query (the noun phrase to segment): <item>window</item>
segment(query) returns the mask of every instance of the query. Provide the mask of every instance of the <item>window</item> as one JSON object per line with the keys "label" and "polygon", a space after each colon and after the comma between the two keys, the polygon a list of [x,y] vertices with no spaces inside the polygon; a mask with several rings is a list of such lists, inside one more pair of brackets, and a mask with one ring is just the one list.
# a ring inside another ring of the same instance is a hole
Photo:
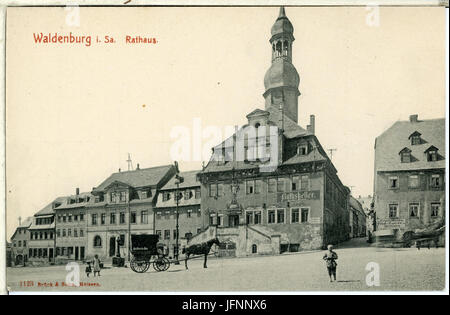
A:
{"label": "window", "polygon": [[121,191],[123,192],[120,192],[120,200],[121,202],[125,202],[127,198],[125,197],[127,197],[127,193],[125,191]]}
{"label": "window", "polygon": [[249,224],[253,224],[253,212],[249,211],[247,212],[246,213],[246,223]]}
{"label": "window", "polygon": [[223,195],[224,189],[224,185],[221,183],[220,182],[217,186],[217,196],[223,196],[224,194]]}
{"label": "window", "polygon": [[184,193],[184,198],[185,200],[189,200],[192,196],[192,194],[191,190],[185,190]]}
{"label": "window", "polygon": [[257,253],[257,246],[258,245],[254,244],[252,246],[252,252],[253,254]]}
{"label": "window", "polygon": [[84,230],[82,229],[79,230],[79,235],[80,237],[84,237]]}
{"label": "window", "polygon": [[164,192],[163,195],[163,201],[166,201],[170,200],[170,192]]}
{"label": "window", "polygon": [[20,239],[18,242],[18,247],[22,247],[22,242]]}
{"label": "window", "polygon": [[110,224],[116,224],[116,214],[112,212],[111,214],[110,212]]}
{"label": "window", "polygon": [[72,230],[69,228],[67,231],[67,235],[68,237],[72,237]]}
{"label": "window", "polygon": [[411,138],[411,145],[417,145],[421,144],[421,140],[420,135],[414,134],[416,135],[412,135]]}
{"label": "window", "polygon": [[196,188],[195,191],[195,199],[200,199],[201,197],[201,190],[200,188]]}
{"label": "window", "polygon": [[57,221],[60,222],[62,221],[62,216],[60,215],[57,216]]}
{"label": "window", "polygon": [[389,179],[389,188],[393,189],[398,188],[398,176],[390,176]]}
{"label": "window", "polygon": [[297,154],[300,155],[306,155],[308,154],[307,145],[299,145],[297,148]]}
{"label": "window", "polygon": [[74,229],[74,237],[78,237],[78,230],[76,229]]}
{"label": "window", "polygon": [[405,147],[399,152],[401,162],[403,163],[407,163],[412,162],[411,151],[409,148]]}
{"label": "window", "polygon": [[216,197],[217,195],[217,184],[210,184],[209,187],[209,192],[210,192],[209,196],[212,197]]}
{"label": "window", "polygon": [[221,226],[223,221],[223,217],[220,215],[218,215],[217,218],[217,225],[220,226]]}
{"label": "window", "polygon": [[389,204],[389,218],[397,218],[398,214],[398,204]]}
{"label": "window", "polygon": [[166,240],[170,240],[170,230],[164,230],[164,239]]}
{"label": "window", "polygon": [[106,223],[106,213],[102,213],[101,216],[101,225],[107,224]]}
{"label": "window", "polygon": [[23,242],[23,246],[26,247],[27,246],[27,242],[25,239]]}
{"label": "window", "polygon": [[57,229],[56,233],[57,237],[60,237],[61,235],[61,230],[59,229]]}
{"label": "window", "polygon": [[249,194],[253,194],[254,192],[254,181],[252,180],[247,180],[246,183],[246,193]]}
{"label": "window", "polygon": [[294,176],[292,177],[291,186],[291,190],[293,191],[297,191],[298,188],[299,178],[298,176]]}
{"label": "window", "polygon": [[130,223],[132,224],[136,224],[136,212],[134,211],[133,210],[130,214]]}
{"label": "window", "polygon": [[409,206],[409,216],[412,217],[418,217],[419,215],[419,203],[410,203]]}
{"label": "window", "polygon": [[297,208],[292,208],[291,211],[291,223],[299,223],[299,209]]}
{"label": "window", "polygon": [[63,215],[63,222],[66,222],[66,215]]}
{"label": "window", "polygon": [[436,188],[440,187],[441,185],[440,179],[440,175],[439,174],[435,174],[431,176],[431,187]]}
{"label": "window", "polygon": [[69,214],[68,217],[68,222],[72,222],[72,214]]}
{"label": "window", "polygon": [[65,237],[66,237],[66,229],[62,229],[62,236]]}
{"label": "window", "polygon": [[268,191],[269,193],[273,193],[276,192],[277,180],[273,178],[270,178],[268,181]]}
{"label": "window", "polygon": [[79,215],[80,221],[84,221],[84,214],[81,214]]}
{"label": "window", "polygon": [[78,215],[74,215],[74,221],[78,221]]}
{"label": "window", "polygon": [[125,224],[125,212],[120,212],[120,215],[119,220],[120,224]]}
{"label": "window", "polygon": [[434,151],[428,151],[427,156],[427,161],[437,161],[437,151],[433,150]]}
{"label": "window", "polygon": [[277,192],[284,192],[285,189],[284,184],[284,179],[282,178],[278,178],[277,181]]}
{"label": "window", "polygon": [[417,175],[410,175],[408,180],[408,184],[409,188],[418,188],[419,186],[419,176]]}
{"label": "window", "polygon": [[92,225],[97,225],[97,214],[92,214],[91,219],[92,217]]}
{"label": "window", "polygon": [[258,179],[256,179],[255,182],[255,194],[257,194],[261,193],[262,180]]}
{"label": "window", "polygon": [[255,211],[254,214],[254,224],[261,224],[261,211]]}
{"label": "window", "polygon": [[94,238],[93,243],[94,247],[101,247],[102,245],[102,240],[100,236],[98,235],[97,234]]}
{"label": "window", "polygon": [[278,209],[277,212],[277,223],[284,223],[285,219],[285,210],[283,209]]}
{"label": "window", "polygon": [[144,224],[148,224],[148,211],[144,210],[145,211],[141,211],[141,223]]}
{"label": "window", "polygon": [[301,223],[307,223],[309,219],[309,209],[307,208],[301,208]]}
{"label": "window", "polygon": [[186,211],[188,212],[186,213],[188,218],[191,218],[192,209],[191,211],[190,209]]}
{"label": "window", "polygon": [[275,220],[275,210],[269,210],[268,213],[268,223],[276,223]]}
{"label": "window", "polygon": [[303,175],[302,177],[301,175],[301,185],[300,189],[303,190],[308,190],[309,188],[309,177],[307,175]]}
{"label": "window", "polygon": [[175,230],[177,229],[173,230],[173,239],[176,239],[177,237],[177,230]]}
{"label": "window", "polygon": [[161,230],[156,230],[156,234],[158,235],[159,239],[161,239],[162,234]]}
{"label": "window", "polygon": [[431,217],[438,217],[440,212],[440,203],[431,203]]}
{"label": "window", "polygon": [[50,234],[49,238],[52,239],[53,239],[53,235],[54,237],[53,232],[50,232]]}

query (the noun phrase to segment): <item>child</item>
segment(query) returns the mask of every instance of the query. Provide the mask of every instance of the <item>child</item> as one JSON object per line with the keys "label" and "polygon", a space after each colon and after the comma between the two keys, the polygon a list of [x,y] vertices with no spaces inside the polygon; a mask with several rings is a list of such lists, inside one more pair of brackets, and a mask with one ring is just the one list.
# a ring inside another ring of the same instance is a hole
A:
{"label": "child", "polygon": [[328,245],[327,247],[328,249],[327,253],[323,256],[323,258],[326,262],[328,273],[330,278],[330,282],[333,282],[332,276],[334,279],[335,282],[336,280],[336,270],[337,264],[335,260],[339,259],[338,258],[338,255],[333,251],[333,247],[332,245]]}
{"label": "child", "polygon": [[86,275],[87,273],[87,277],[89,277],[89,275],[92,271],[91,265],[91,261],[87,261],[87,265],[88,264],[85,269]]}
{"label": "child", "polygon": [[100,276],[100,272],[101,268],[100,267],[100,261],[98,257],[98,255],[95,255],[93,262],[94,270],[94,278],[97,273],[98,275],[99,276]]}

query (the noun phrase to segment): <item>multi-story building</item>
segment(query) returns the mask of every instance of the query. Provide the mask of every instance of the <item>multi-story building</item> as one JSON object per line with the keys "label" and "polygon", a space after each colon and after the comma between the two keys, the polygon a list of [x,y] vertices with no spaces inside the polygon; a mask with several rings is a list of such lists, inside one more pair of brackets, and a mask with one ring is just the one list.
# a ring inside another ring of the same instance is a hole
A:
{"label": "multi-story building", "polygon": [[53,262],[56,245],[55,234],[55,225],[54,216],[56,207],[60,206],[66,197],[59,197],[39,211],[34,216],[32,222],[29,228],[30,238],[28,244],[29,252],[28,259],[33,264],[39,264]]}
{"label": "multi-story building", "polygon": [[59,206],[55,208],[55,213],[56,221],[55,225],[56,237],[56,256],[58,261],[73,260],[84,260],[86,256],[87,236],[87,227],[86,206],[92,201],[92,195],[89,193],[80,193],[77,187],[75,195],[64,198]]}
{"label": "multi-story building", "polygon": [[98,186],[93,189],[91,193],[93,196],[85,206],[87,217],[87,255],[90,259],[96,254],[103,260],[117,256],[119,247],[121,257],[129,258],[130,234],[154,234],[154,226],[153,209],[156,202],[159,189],[164,186],[175,173],[175,167],[171,165],[140,169],[138,164],[137,170],[127,171],[120,171],[111,175]]}
{"label": "multi-story building", "polygon": [[424,228],[445,218],[445,119],[418,120],[418,115],[411,115],[409,121],[398,121],[378,137],[375,141],[374,196],[374,208],[376,215],[376,235],[385,237],[390,236],[396,238],[401,238],[404,232]]}
{"label": "multi-story building", "polygon": [[[160,242],[165,243],[169,250],[169,255],[173,256],[176,245],[176,239],[177,231],[176,227],[177,205],[176,195],[178,191],[178,208],[179,242],[182,239],[188,240],[202,231],[205,226],[202,219],[201,208],[201,190],[200,183],[197,179],[197,173],[200,171],[191,171],[187,172],[182,172],[178,175],[183,178],[183,182],[176,186],[177,179],[174,177],[164,186],[160,190],[156,206],[154,211],[155,215],[155,233],[160,235]],[[180,242],[177,244],[180,246]]]}
{"label": "multi-story building", "polygon": [[29,250],[28,249],[29,241],[30,237],[29,228],[34,218],[30,217],[24,220],[23,222],[19,222],[19,224],[11,238],[12,247],[11,256],[11,260],[13,265],[17,266],[21,265],[25,265],[28,261]]}
{"label": "multi-story building", "polygon": [[366,215],[363,208],[361,204],[357,199],[350,195],[349,200],[349,208],[350,238],[357,238],[366,236]]}
{"label": "multi-story building", "polygon": [[375,228],[375,214],[374,207],[373,196],[369,195],[367,196],[358,196],[358,198],[357,199],[362,206],[365,214],[366,214],[366,231],[369,237],[371,237],[371,234],[374,232]]}
{"label": "multi-story building", "polygon": [[222,250],[228,254],[240,256],[251,254],[271,254],[288,250],[293,251],[324,248],[329,243],[335,244],[349,238],[348,196],[350,190],[342,184],[332,163],[315,134],[315,117],[310,115],[310,125],[305,129],[298,125],[299,75],[292,62],[293,27],[282,8],[271,30],[270,47],[272,54],[272,63],[264,78],[265,92],[265,110],[257,109],[247,115],[248,124],[237,130],[233,136],[213,148],[213,155],[210,161],[198,175],[201,183],[202,209],[207,230],[192,239],[190,243],[202,241],[215,235],[224,243]]}

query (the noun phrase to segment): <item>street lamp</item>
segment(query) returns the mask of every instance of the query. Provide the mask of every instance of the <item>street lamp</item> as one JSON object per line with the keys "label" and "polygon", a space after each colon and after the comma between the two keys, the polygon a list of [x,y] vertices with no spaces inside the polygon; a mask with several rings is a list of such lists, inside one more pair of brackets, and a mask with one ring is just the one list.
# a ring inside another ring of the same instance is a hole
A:
{"label": "street lamp", "polygon": [[179,175],[178,163],[176,162],[175,161],[176,172],[176,176],[175,174],[176,181],[175,183],[177,188],[176,189],[176,193],[175,197],[176,203],[176,240],[174,256],[175,260],[174,264],[179,265],[179,213],[179,202],[180,198],[179,185],[184,182],[184,178]]}

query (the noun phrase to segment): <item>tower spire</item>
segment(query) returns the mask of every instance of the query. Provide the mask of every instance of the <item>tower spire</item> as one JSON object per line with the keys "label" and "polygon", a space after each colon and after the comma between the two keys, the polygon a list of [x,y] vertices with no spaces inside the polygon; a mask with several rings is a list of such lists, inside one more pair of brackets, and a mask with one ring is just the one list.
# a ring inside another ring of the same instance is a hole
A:
{"label": "tower spire", "polygon": [[284,6],[281,6],[280,9],[279,13],[279,17],[277,18],[281,18],[286,17],[285,10]]}
{"label": "tower spire", "polygon": [[279,10],[279,15],[271,29],[271,37],[269,41],[271,46],[272,58],[272,62],[271,66],[266,73],[264,79],[265,92],[263,96],[265,99],[265,108],[267,109],[273,106],[278,107],[283,102],[283,114],[290,118],[295,122],[298,122],[298,97],[300,93],[298,89],[300,81],[299,75],[292,62],[292,45],[295,39],[293,35],[294,29],[292,24],[286,15],[285,9],[282,5]]}

